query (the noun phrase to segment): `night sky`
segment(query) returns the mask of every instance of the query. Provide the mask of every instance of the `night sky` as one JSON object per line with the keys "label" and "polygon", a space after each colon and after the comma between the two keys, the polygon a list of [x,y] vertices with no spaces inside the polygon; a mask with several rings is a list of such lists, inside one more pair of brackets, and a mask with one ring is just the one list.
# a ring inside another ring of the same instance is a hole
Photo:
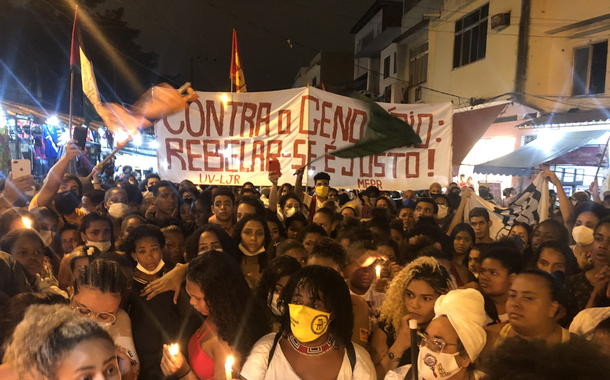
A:
{"label": "night sky", "polygon": [[[318,51],[353,51],[354,37],[349,30],[372,4],[373,0],[147,0],[107,0],[103,7],[111,8],[124,7],[126,19],[131,27],[140,29],[142,33],[138,41],[145,51],[154,51],[160,55],[159,66],[155,71],[180,76],[181,81],[193,81],[196,91],[228,91],[230,84],[229,76],[232,30],[236,29],[248,92],[291,88],[300,67],[307,66]],[[191,78],[191,58],[194,59],[194,78]]]}

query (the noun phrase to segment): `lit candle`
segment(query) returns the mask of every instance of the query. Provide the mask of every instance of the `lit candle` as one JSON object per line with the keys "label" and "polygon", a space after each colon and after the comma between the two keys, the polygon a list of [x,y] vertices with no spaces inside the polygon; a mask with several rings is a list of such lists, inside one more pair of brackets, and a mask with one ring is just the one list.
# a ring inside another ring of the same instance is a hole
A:
{"label": "lit candle", "polygon": [[376,279],[378,280],[380,279],[381,271],[381,267],[382,266],[378,265],[376,267]]}
{"label": "lit candle", "polygon": [[22,221],[25,228],[30,229],[32,228],[31,220],[30,219],[26,217],[22,217]]}
{"label": "lit candle", "polygon": [[231,380],[233,379],[232,374],[232,367],[234,363],[234,359],[232,356],[228,356],[226,361],[225,366],[226,380]]}
{"label": "lit candle", "polygon": [[179,351],[179,345],[176,343],[172,344],[171,343],[169,350],[170,354],[173,356],[177,355]]}

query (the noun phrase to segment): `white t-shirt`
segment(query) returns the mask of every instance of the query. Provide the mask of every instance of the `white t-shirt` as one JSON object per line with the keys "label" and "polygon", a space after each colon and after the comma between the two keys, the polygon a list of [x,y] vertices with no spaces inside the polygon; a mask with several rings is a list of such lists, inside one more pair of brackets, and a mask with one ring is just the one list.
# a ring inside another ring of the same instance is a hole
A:
{"label": "white t-shirt", "polygon": [[[384,380],[403,380],[407,374],[411,367],[411,365],[406,365],[390,371],[385,376]],[[475,370],[473,373],[474,379],[477,380],[481,379],[485,374],[483,372]],[[419,378],[423,380],[428,380],[422,378],[420,375]]]}
{"label": "white t-shirt", "polygon": [[124,310],[119,308],[116,315],[117,319],[114,324],[106,328],[106,331],[111,335],[114,340],[114,343],[120,347],[124,348],[130,358],[134,373],[139,373],[140,367],[139,359],[136,351],[132,333],[130,316]]}
{"label": "white t-shirt", "polygon": [[350,294],[359,296],[363,298],[375,311],[378,311],[385,299],[385,294],[377,292],[373,289],[375,283],[372,283],[369,288],[365,293],[361,295],[357,294],[350,290]]}
{"label": "white t-shirt", "polygon": [[[241,376],[245,379],[250,380],[300,380],[300,377],[296,374],[284,355],[281,347],[278,342],[271,362],[268,367],[268,362],[269,354],[273,344],[276,333],[271,333],[261,338],[254,346],[241,372]],[[344,354],[343,363],[338,375],[337,380],[376,380],[376,375],[375,368],[367,351],[357,344],[354,344],[356,359],[356,363],[353,374],[347,352]]]}

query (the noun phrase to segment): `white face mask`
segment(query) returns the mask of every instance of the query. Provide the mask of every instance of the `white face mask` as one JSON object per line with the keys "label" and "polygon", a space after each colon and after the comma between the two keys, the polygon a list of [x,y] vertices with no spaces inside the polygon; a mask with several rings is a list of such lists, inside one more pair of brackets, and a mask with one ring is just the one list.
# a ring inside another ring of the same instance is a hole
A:
{"label": "white face mask", "polygon": [[98,250],[102,253],[107,252],[111,247],[111,243],[110,241],[100,242],[91,242],[87,241],[86,244],[88,246],[92,246],[98,248]]}
{"label": "white face mask", "polygon": [[163,267],[165,264],[163,260],[161,259],[157,267],[153,270],[152,271],[148,270],[145,268],[139,263],[137,264],[136,269],[148,275],[154,275],[158,273]]}
{"label": "white face mask", "polygon": [[129,206],[123,203],[114,203],[109,206],[108,212],[110,216],[116,219],[120,219],[124,218],[124,216],[128,214],[130,210]]}
{"label": "white face mask", "polygon": [[572,228],[572,236],[577,244],[582,245],[588,245],[594,242],[594,230],[591,229],[583,225]]}
{"label": "white face mask", "polygon": [[270,307],[274,315],[279,316],[283,315],[282,314],[278,309],[277,306],[277,302],[279,298],[279,293],[274,292],[271,298]]}
{"label": "white face mask", "polygon": [[448,206],[444,205],[440,204],[442,205],[438,205],[438,214],[437,212],[438,219],[441,219],[447,216],[448,214]]}
{"label": "white face mask", "polygon": [[54,238],[54,235],[52,231],[48,230],[44,230],[39,232],[39,235],[45,245],[48,246],[51,244]]}
{"label": "white face mask", "polygon": [[292,217],[296,212],[297,211],[296,208],[292,207],[285,211],[284,215],[286,219]]}
{"label": "white face mask", "polygon": [[251,252],[245,247],[240,243],[238,246],[238,247],[243,254],[250,257],[259,255],[261,253],[265,252],[265,248],[264,246],[259,249],[259,250],[255,252]]}
{"label": "white face mask", "polygon": [[457,363],[455,357],[459,355],[459,353],[452,354],[444,353],[437,353],[433,352],[427,347],[420,347],[418,359],[418,367],[420,379],[427,380],[441,380],[450,378],[460,371],[461,367]]}

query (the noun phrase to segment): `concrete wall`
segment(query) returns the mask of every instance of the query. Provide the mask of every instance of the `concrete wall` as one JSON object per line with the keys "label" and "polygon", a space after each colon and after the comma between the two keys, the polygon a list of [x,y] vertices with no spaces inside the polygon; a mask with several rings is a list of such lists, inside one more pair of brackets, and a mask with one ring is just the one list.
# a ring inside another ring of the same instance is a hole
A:
{"label": "concrete wall", "polygon": [[[609,21],[564,32],[553,34],[547,32],[557,28],[610,13],[610,1],[606,0],[533,0],[532,5],[526,89],[527,93],[537,95],[555,95],[545,100],[533,97],[527,98],[531,103],[548,111],[565,111],[575,107],[583,108],[600,106],[605,107],[610,107],[610,98],[597,96],[571,96],[572,90],[574,49],[610,39],[610,29],[586,36],[578,37],[574,36],[592,28],[610,25]],[[610,58],[607,62],[606,77],[606,97],[610,90]],[[561,94],[565,96],[556,97]]]}
{"label": "concrete wall", "polygon": [[[468,98],[473,97],[489,97],[513,91],[515,82],[518,29],[521,0],[505,0],[499,1],[477,0],[470,1],[462,0],[446,0],[441,13],[441,18],[430,23],[429,30],[429,66],[427,87]],[[495,31],[488,28],[486,52],[485,58],[475,62],[453,69],[453,58],[455,27],[455,21],[486,3],[490,3],[489,15],[511,11],[511,25],[500,31]],[[454,100],[454,105],[458,99],[453,97],[433,94],[429,91],[424,90],[424,102],[430,102],[449,101]]]}

